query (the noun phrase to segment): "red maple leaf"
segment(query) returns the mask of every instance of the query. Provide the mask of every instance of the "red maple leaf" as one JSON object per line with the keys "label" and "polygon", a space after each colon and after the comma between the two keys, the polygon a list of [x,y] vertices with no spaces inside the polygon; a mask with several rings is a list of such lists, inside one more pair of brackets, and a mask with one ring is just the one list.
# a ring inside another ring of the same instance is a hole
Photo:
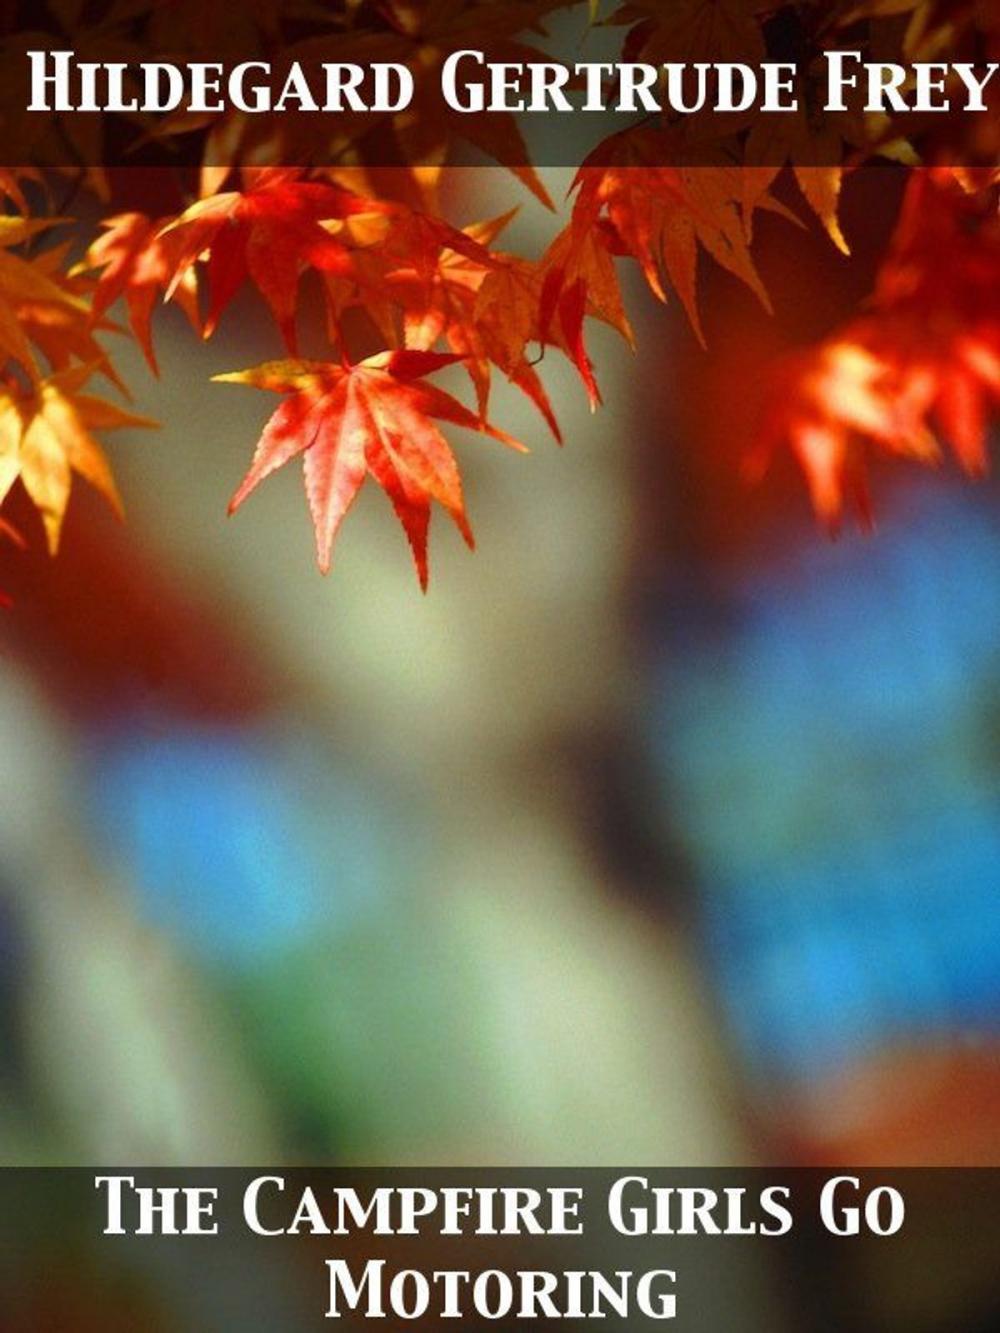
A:
{"label": "red maple leaf", "polygon": [[250,469],[230,503],[232,514],[264,478],[297,456],[302,455],[307,496],[315,528],[318,564],[324,574],[330,568],[333,540],[369,473],[387,494],[410,542],[422,588],[428,580],[427,541],[431,501],[436,500],[452,517],[469,546],[474,544],[466,515],[458,467],[450,447],[435,423],[436,419],[491,436],[518,449],[524,447],[422,377],[461,359],[454,355],[409,350],[385,352],[353,365],[293,360],[266,363],[249,370],[214,377],[220,381],[246,384],[288,395],[264,428]]}

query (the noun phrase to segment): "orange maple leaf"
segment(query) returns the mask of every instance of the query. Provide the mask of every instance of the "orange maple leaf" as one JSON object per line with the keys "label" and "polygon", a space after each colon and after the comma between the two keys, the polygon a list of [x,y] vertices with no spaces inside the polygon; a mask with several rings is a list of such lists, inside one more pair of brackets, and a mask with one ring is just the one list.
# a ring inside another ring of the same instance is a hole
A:
{"label": "orange maple leaf", "polygon": [[978,323],[928,319],[926,323],[908,316],[891,314],[857,322],[855,335],[875,351],[883,366],[886,379],[896,397],[904,398],[951,449],[959,464],[971,476],[984,476],[989,468],[987,437],[991,411],[1000,404],[1000,321],[984,319]]}
{"label": "orange maple leaf", "polygon": [[377,212],[357,214],[343,221],[324,223],[324,227],[350,248],[353,265],[350,275],[324,274],[332,339],[341,342],[341,321],[345,311],[358,306],[367,313],[387,345],[394,346],[398,340],[393,310],[397,305],[407,310],[414,301],[431,300],[431,291],[440,281],[450,254],[472,272],[489,270],[496,263],[474,227],[462,232],[436,216],[396,203],[379,203]]}
{"label": "orange maple leaf", "polygon": [[516,209],[493,220],[471,226],[461,235],[466,242],[461,251],[449,247],[440,252],[434,269],[428,272],[417,266],[403,266],[388,274],[389,286],[404,310],[404,335],[407,348],[430,351],[443,339],[451,352],[461,357],[475,388],[481,417],[487,413],[491,383],[491,366],[497,367],[535,404],[558,442],[562,437],[549,399],[538,375],[525,356],[523,342],[510,354],[503,330],[509,311],[495,306],[494,317],[476,317],[479,294],[490,273],[503,269],[502,257],[483,251],[487,263],[467,247],[469,240],[482,247],[490,247],[516,213]]}
{"label": "orange maple leaf", "polygon": [[969,181],[956,181],[948,172],[923,170],[911,175],[897,232],[878,277],[871,316],[861,323],[869,341],[894,368],[897,379],[909,383],[911,393],[922,396],[925,414],[933,419],[963,467],[973,475],[987,470],[987,428],[991,405],[1000,403],[1000,315],[995,294],[1000,290],[1000,216],[997,211],[997,190],[979,182],[979,192],[967,193]]}
{"label": "orange maple leaf", "polygon": [[30,378],[38,378],[39,372],[20,313],[25,306],[43,304],[73,313],[84,322],[90,316],[86,302],[63,286],[56,275],[51,275],[45,255],[31,260],[12,253],[13,249],[62,221],[57,218],[32,218],[0,214],[0,358],[14,358]]}
{"label": "orange maple leaf", "polygon": [[[101,270],[92,296],[92,318],[96,323],[120,297],[124,298],[131,328],[153,373],[159,374],[151,337],[151,315],[160,295],[170,287],[173,272],[171,246],[161,234],[171,221],[170,217],[154,221],[142,212],[130,212],[111,217],[101,222],[106,231],[89,246],[84,260],[73,272]],[[184,270],[171,295],[184,311],[196,332],[200,329],[195,276],[192,269]]]}
{"label": "orange maple leaf", "polygon": [[330,184],[304,179],[300,168],[261,168],[243,170],[244,190],[221,193],[199,200],[159,233],[159,239],[170,238],[172,275],[166,294],[170,299],[201,256],[206,253],[210,300],[203,336],[212,335],[221,315],[248,275],[271,308],[289,350],[296,350],[295,309],[299,279],[306,265],[345,276],[353,271],[349,248],[320,224],[325,221],[380,211],[380,204]]}
{"label": "orange maple leaf", "polygon": [[611,325],[633,346],[634,337],[625,309],[607,230],[599,226],[596,217],[582,225],[578,214],[573,220],[556,238],[541,261],[542,284],[538,317],[538,336],[542,343],[553,341],[558,320],[558,335],[575,365],[584,383],[591,409],[596,410],[602,399],[584,336],[584,322],[587,315],[592,315]]}
{"label": "orange maple leaf", "polygon": [[871,523],[871,508],[864,475],[867,450],[872,447],[925,464],[936,464],[943,457],[934,432],[936,427],[966,472],[977,477],[988,470],[986,439],[990,405],[1000,404],[1000,331],[995,322],[934,329],[903,316],[875,314],[851,325],[815,349],[793,356],[777,371],[769,405],[751,462],[751,471],[760,470],[778,445],[787,441],[803,466],[817,514],[832,530],[838,527],[846,499],[851,498],[865,526]]}
{"label": "orange maple leaf", "polygon": [[866,313],[813,350],[791,357],[779,371],[754,458],[758,467],[781,441],[790,444],[804,468],[817,512],[831,526],[838,524],[846,497],[850,494],[866,523],[871,514],[864,477],[865,454],[871,447],[931,464],[943,457],[938,435],[969,475],[982,475],[988,469],[987,436],[990,413],[1000,405],[1000,325],[995,296],[1000,287],[1000,228],[995,191],[986,180],[966,181],[943,169],[923,169],[911,174],[898,226]]}
{"label": "orange maple leaf", "polygon": [[73,300],[73,304],[53,301],[45,289],[34,299],[19,301],[15,308],[16,317],[23,333],[32,345],[40,351],[49,363],[50,373],[65,371],[75,362],[93,367],[95,373],[103,374],[127,399],[129,394],[106,351],[94,336],[100,331],[117,331],[117,326],[108,319],[95,317],[88,303],[93,284],[90,278],[73,269],[68,274],[63,267],[72,242],[65,242],[41,252],[32,262],[35,271]]}
{"label": "orange maple leaf", "polygon": [[805,472],[815,511],[832,532],[838,529],[846,498],[851,498],[864,526],[871,526],[872,512],[865,475],[865,448],[871,442],[890,452],[925,462],[936,462],[940,456],[934,437],[924,422],[922,392],[899,382],[891,365],[858,340],[845,334],[814,349],[793,355],[775,370],[773,389],[749,464],[750,475],[761,473],[778,447],[788,442]]}
{"label": "orange maple leaf", "polygon": [[756,196],[748,213],[744,206],[741,170],[732,166],[666,167],[655,165],[663,150],[662,138],[657,131],[626,131],[600,147],[581,168],[573,184],[576,195],[571,223],[556,239],[541,262],[543,281],[539,322],[541,341],[548,341],[556,315],[568,351],[583,379],[593,409],[601,399],[584,339],[584,319],[587,314],[605,320],[632,344],[632,332],[622,300],[614,256],[635,258],[655,296],[665,302],[668,281],[681,298],[697,337],[704,343],[697,303],[696,288],[699,247],[744,282],[769,311],[769,299],[754,262],[749,243],[753,208],[763,208],[791,216],[764,188]]}
{"label": "orange maple leaf", "polygon": [[840,222],[840,205],[846,169],[841,160],[843,152],[838,136],[829,130],[812,126],[802,114],[784,116],[780,130],[776,132],[773,125],[760,122],[751,131],[744,146],[744,160],[740,170],[743,188],[742,203],[745,212],[750,212],[764,200],[787,159],[801,193],[823,225],[830,238],[843,255],[850,255],[850,247]]}
{"label": "orange maple leaf", "polygon": [[330,569],[334,537],[369,473],[388,496],[409,540],[422,588],[428,581],[427,542],[431,501],[436,500],[450,514],[468,544],[473,546],[456,460],[434,419],[489,435],[515,448],[524,447],[422,377],[461,359],[455,355],[410,350],[384,352],[353,365],[297,360],[270,362],[249,370],[216,376],[217,381],[246,384],[288,395],[264,428],[250,469],[230,503],[232,514],[263,479],[295,457],[302,455],[306,490],[315,529],[318,564],[324,574]]}

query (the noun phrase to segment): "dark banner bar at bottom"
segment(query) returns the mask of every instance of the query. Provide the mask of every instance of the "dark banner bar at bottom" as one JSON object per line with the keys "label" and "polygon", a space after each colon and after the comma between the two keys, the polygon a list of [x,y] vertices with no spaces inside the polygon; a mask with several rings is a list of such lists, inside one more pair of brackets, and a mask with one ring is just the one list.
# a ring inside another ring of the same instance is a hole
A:
{"label": "dark banner bar at bottom", "polygon": [[75,1330],[210,1331],[468,1327],[473,1329],[539,1327],[663,1328],[693,1333],[878,1333],[986,1333],[1000,1327],[1000,1170],[988,1169],[337,1169],[11,1169],[0,1172],[0,1327],[7,1333]]}

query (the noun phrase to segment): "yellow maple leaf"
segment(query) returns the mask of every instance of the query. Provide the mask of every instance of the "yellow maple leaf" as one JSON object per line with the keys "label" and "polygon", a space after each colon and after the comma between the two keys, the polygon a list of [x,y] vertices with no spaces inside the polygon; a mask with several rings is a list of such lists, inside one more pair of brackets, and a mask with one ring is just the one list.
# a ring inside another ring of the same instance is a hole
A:
{"label": "yellow maple leaf", "polygon": [[126,428],[152,428],[158,424],[80,390],[98,367],[77,366],[40,381],[24,392],[11,385],[0,397],[0,504],[18,477],[41,516],[51,554],[57,552],[74,473],[79,474],[102,494],[115,511],[121,515],[122,505],[109,462],[93,432]]}

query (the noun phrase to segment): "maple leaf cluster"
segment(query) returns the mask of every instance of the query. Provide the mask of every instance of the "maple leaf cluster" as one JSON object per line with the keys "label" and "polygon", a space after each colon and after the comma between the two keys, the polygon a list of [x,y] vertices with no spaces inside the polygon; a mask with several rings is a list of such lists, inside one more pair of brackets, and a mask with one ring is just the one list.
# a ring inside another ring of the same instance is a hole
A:
{"label": "maple leaf cluster", "polygon": [[924,170],[911,175],[896,233],[878,274],[876,288],[866,310],[818,346],[793,356],[779,369],[759,445],[761,462],[779,444],[789,442],[804,468],[817,512],[832,527],[837,527],[846,503],[852,503],[864,524],[871,524],[872,512],[864,465],[872,450],[935,465],[948,447],[967,474],[982,475],[988,468],[987,436],[990,419],[1000,404],[1000,224],[993,173],[975,183],[963,173]]}
{"label": "maple leaf cluster", "polygon": [[[155,424],[104,398],[85,391],[91,378],[99,374],[120,388],[124,387],[94,334],[103,322],[90,303],[91,284],[65,268],[67,246],[57,245],[37,254],[25,253],[34,241],[63,221],[55,217],[29,217],[20,174],[6,173],[2,181],[6,195],[20,211],[0,216],[0,452],[0,504],[19,480],[40,514],[51,553],[57,551],[74,473],[95,486],[116,510],[122,508],[110,466],[95,433]],[[3,519],[3,536],[16,535]]]}
{"label": "maple leaf cluster", "polygon": [[[769,296],[755,256],[755,223],[762,211],[800,225],[810,210],[840,252],[850,252],[839,214],[850,163],[874,151],[910,163],[916,153],[898,125],[853,113],[827,126],[814,116],[808,71],[832,41],[920,57],[966,39],[995,54],[999,34],[993,5],[972,0],[860,0],[823,6],[804,0],[642,0],[581,6],[588,20],[621,32],[623,60],[761,60],[793,49],[803,72],[802,115],[710,125],[652,120],[614,135],[588,156],[575,178],[564,223],[537,257],[507,251],[503,238],[516,210],[462,229],[443,217],[441,200],[460,192],[461,169],[445,164],[459,140],[503,164],[538,201],[557,211],[526,151],[515,116],[449,115],[429,92],[448,53],[472,46],[492,60],[531,60],[550,14],[579,7],[570,0],[392,0],[324,6],[268,0],[237,13],[184,1],[109,0],[86,39],[126,61],[169,40],[172,54],[281,52],[284,59],[397,60],[413,72],[418,96],[407,112],[383,118],[210,115],[141,125],[147,142],[197,141],[193,166],[173,170],[175,206],[152,213],[113,210],[114,174],[84,166],[76,182],[105,201],[109,215],[82,255],[58,239],[67,222],[51,204],[67,168],[0,172],[0,504],[18,484],[37,508],[50,551],[57,551],[74,475],[83,477],[119,512],[122,504],[100,438],[105,431],[153,425],[135,412],[106,346],[118,305],[152,372],[158,374],[153,317],[165,301],[181,307],[197,336],[212,338],[244,286],[254,288],[272,318],[285,358],[216,378],[281,395],[230,507],[237,510],[267,475],[300,459],[321,570],[329,569],[337,530],[368,476],[385,492],[406,533],[421,584],[427,583],[428,519],[436,501],[472,543],[452,437],[459,430],[522,447],[491,419],[491,389],[497,375],[518,387],[556,441],[562,433],[539,367],[548,352],[571,361],[593,410],[603,395],[586,336],[594,320],[635,341],[621,281],[626,263],[635,264],[657,301],[677,298],[703,343],[697,276],[706,259],[730,272],[769,309]],[[985,469],[987,425],[1000,397],[999,246],[996,118],[986,118],[967,168],[911,167],[906,203],[870,302],[859,318],[785,363],[762,431],[760,456],[789,445],[805,467],[816,509],[833,526],[849,498],[867,515],[863,462],[872,448],[931,464],[947,444],[970,473]],[[104,120],[70,116],[26,123],[0,104],[4,134],[22,133],[27,153],[44,162],[53,135],[69,142],[82,163],[101,161],[101,148],[76,136],[104,134]],[[300,356],[300,297],[307,284],[323,299],[328,351],[317,360]],[[468,403],[431,380],[450,367],[465,372]],[[104,379],[126,405],[92,393],[94,379]],[[71,24],[80,8],[68,1],[55,9]],[[361,165],[374,160],[414,163],[389,169]],[[950,125],[931,141],[932,154],[946,144]],[[777,189],[785,168],[798,193]],[[268,165],[305,160],[337,166]]]}

